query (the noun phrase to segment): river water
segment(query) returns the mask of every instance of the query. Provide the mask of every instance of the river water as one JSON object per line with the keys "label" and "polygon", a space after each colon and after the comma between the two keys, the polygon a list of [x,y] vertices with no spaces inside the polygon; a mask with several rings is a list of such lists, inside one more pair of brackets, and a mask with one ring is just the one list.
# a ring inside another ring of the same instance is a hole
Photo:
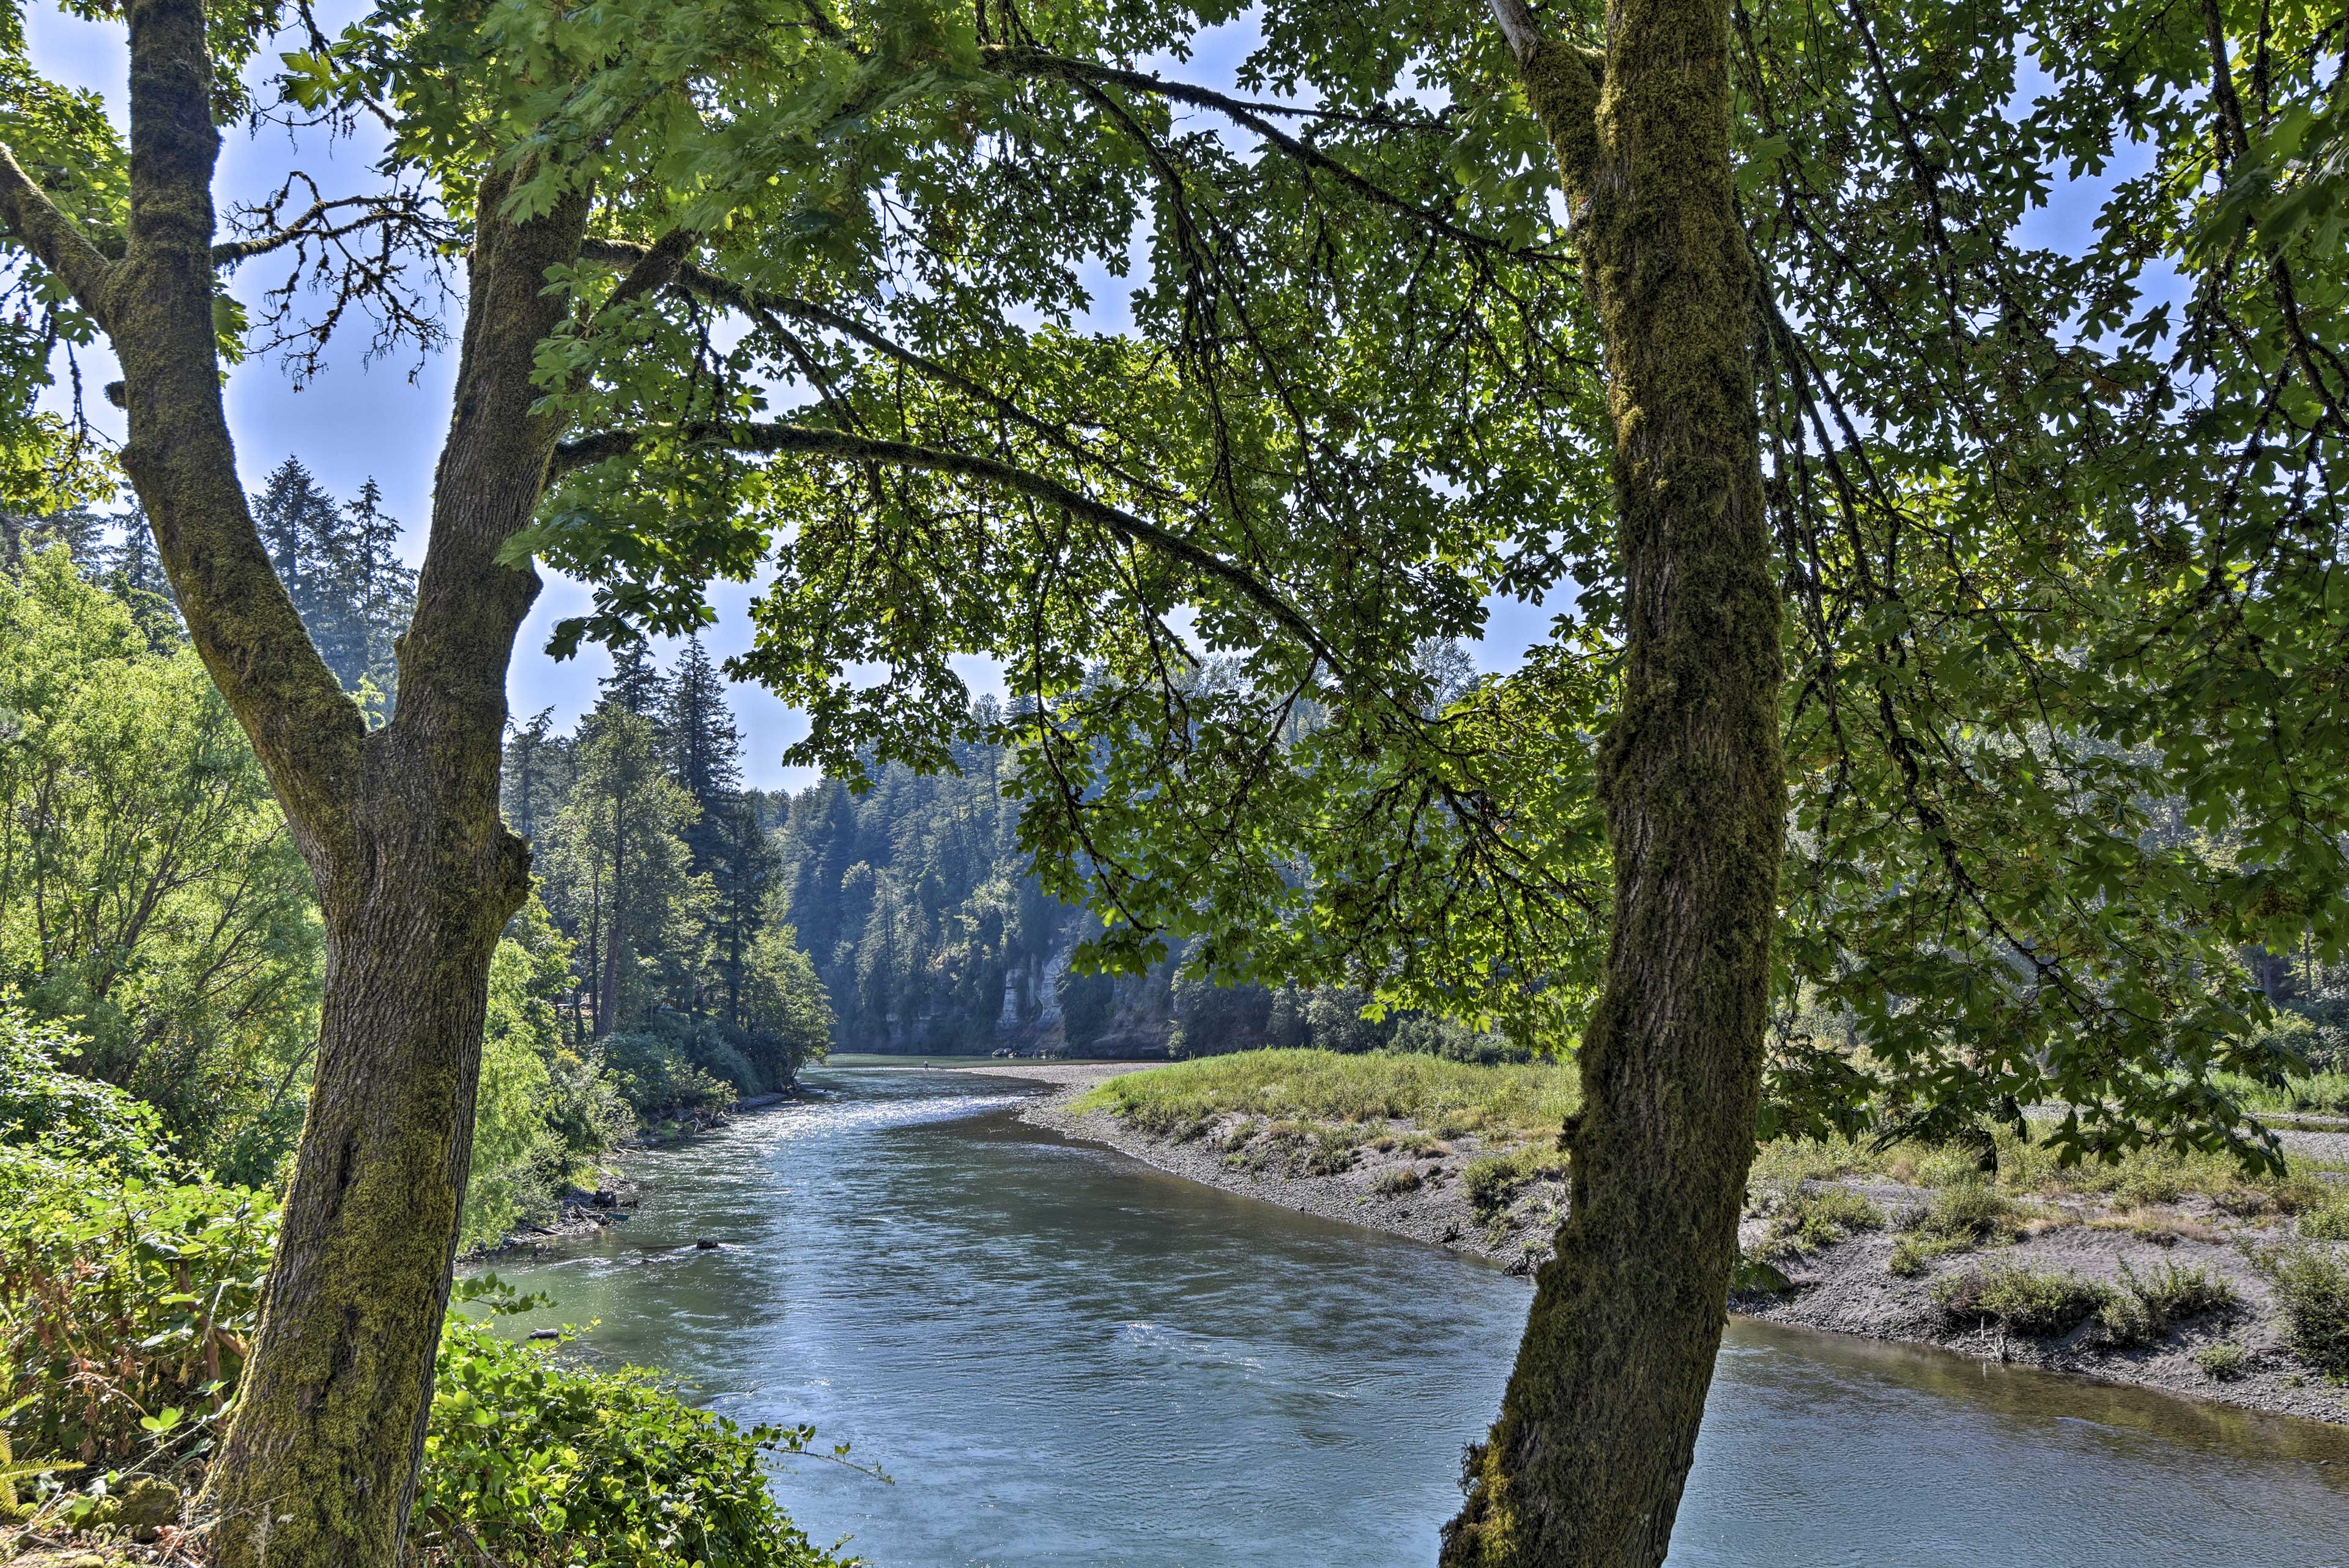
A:
{"label": "river water", "polygon": [[[954,1074],[841,1069],[810,1075],[823,1100],[751,1115],[709,1136],[631,1162],[648,1191],[631,1222],[499,1273],[558,1303],[515,1328],[597,1320],[584,1340],[595,1354],[667,1368],[693,1397],[741,1421],[811,1422],[895,1484],[804,1457],[777,1473],[776,1490],[808,1532],[891,1568],[1427,1568],[1456,1494],[1458,1456],[1495,1412],[1531,1294],[1528,1283],[1454,1254],[1196,1186],[1019,1125],[1010,1114],[1028,1086]],[[2349,1568],[2349,1433],[1741,1320],[1725,1344],[1670,1563],[1744,1568]]]}

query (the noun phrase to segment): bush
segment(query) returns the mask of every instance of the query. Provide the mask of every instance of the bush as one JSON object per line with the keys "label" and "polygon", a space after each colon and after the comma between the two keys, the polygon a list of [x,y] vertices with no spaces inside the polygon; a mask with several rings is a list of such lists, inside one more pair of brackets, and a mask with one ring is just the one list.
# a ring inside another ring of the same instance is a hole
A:
{"label": "bush", "polygon": [[2008,1331],[2032,1337],[2054,1337],[2069,1332],[2106,1307],[2113,1293],[2104,1285],[2069,1274],[2008,1267],[1986,1272],[1969,1272],[1941,1282],[1934,1293],[1945,1314],[1954,1321],[1982,1324],[1994,1321]]}
{"label": "bush", "polygon": [[592,1371],[562,1366],[542,1346],[516,1345],[478,1322],[453,1316],[443,1334],[418,1501],[411,1526],[409,1560],[439,1568],[563,1563],[576,1568],[658,1568],[670,1564],[713,1568],[824,1568],[838,1560],[813,1546],[772,1500],[763,1467],[771,1455],[806,1452],[812,1430],[759,1427],[748,1430],[684,1403],[639,1368]]}
{"label": "bush", "polygon": [[2248,1364],[2248,1351],[2240,1343],[2230,1341],[2220,1341],[2203,1347],[2194,1353],[2193,1358],[2201,1370],[2215,1380],[2225,1381],[2240,1376]]}
{"label": "bush", "polygon": [[2108,1342],[2124,1347],[2154,1342],[2165,1336],[2175,1324],[2236,1305],[2240,1298],[2231,1284],[2205,1268],[2167,1264],[2151,1276],[2140,1276],[2124,1262],[2118,1288],[2097,1314]]}
{"label": "bush", "polygon": [[1859,1231],[1882,1229],[1887,1220],[1882,1210],[1863,1195],[1835,1185],[1810,1190],[1796,1184],[1778,1186],[1763,1196],[1758,1208],[1769,1218],[1763,1235],[1753,1249],[1753,1256],[1766,1262],[1836,1244]]}
{"label": "bush", "polygon": [[119,1468],[150,1460],[160,1448],[170,1457],[197,1456],[209,1447],[208,1423],[235,1386],[275,1230],[276,1213],[264,1194],[206,1183],[181,1186],[115,1181],[103,1171],[60,1165],[17,1172],[16,1189],[0,1213],[0,1409],[23,1404],[8,1423],[16,1451],[24,1458],[60,1454],[87,1463]]}
{"label": "bush", "polygon": [[2020,1233],[2022,1214],[2018,1205],[1985,1186],[1960,1185],[1940,1192],[1914,1221],[1913,1228],[1926,1236],[1976,1244],[2012,1239]]}
{"label": "bush", "polygon": [[1373,1181],[1372,1189],[1378,1195],[1383,1197],[1398,1197],[1419,1189],[1423,1184],[1422,1175],[1411,1166],[1402,1165],[1383,1172]]}
{"label": "bush", "polygon": [[2303,1239],[2336,1241],[2349,1241],[2349,1188],[2343,1188],[2323,1203],[2303,1210],[2298,1221],[2298,1232]]}
{"label": "bush", "polygon": [[2290,1346],[2303,1359],[2328,1375],[2349,1376],[2349,1263],[2327,1248],[2301,1242],[2261,1251],[2253,1260],[2274,1288]]}
{"label": "bush", "polygon": [[59,1065],[58,1057],[78,1048],[73,1036],[58,1023],[36,1021],[11,1002],[0,999],[0,1145],[44,1151],[55,1158],[107,1166],[125,1175],[152,1177],[160,1174],[164,1137],[155,1110],[114,1086],[81,1076]]}
{"label": "bush", "polygon": [[1537,1144],[1512,1151],[1485,1157],[1469,1162],[1462,1171],[1463,1187],[1473,1210],[1481,1218],[1491,1219],[1506,1208],[1524,1188],[1537,1179],[1562,1179],[1568,1167],[1566,1154]]}
{"label": "bush", "polygon": [[[104,1523],[110,1513],[94,1489],[130,1469],[170,1476],[204,1457],[242,1363],[277,1220],[264,1195],[226,1186],[119,1184],[97,1172],[12,1151],[17,1182],[0,1220],[0,1440],[18,1457],[11,1484],[47,1486],[55,1502],[62,1455],[99,1479],[66,1504],[67,1517]],[[741,1428],[685,1404],[641,1370],[588,1371],[563,1366],[548,1347],[504,1341],[481,1322],[453,1314],[444,1331],[408,1562],[440,1568],[833,1568],[835,1559],[813,1547],[769,1497],[764,1465],[776,1454],[808,1452],[809,1429]],[[492,1311],[523,1306],[492,1281],[459,1284],[458,1299],[490,1302]]]}

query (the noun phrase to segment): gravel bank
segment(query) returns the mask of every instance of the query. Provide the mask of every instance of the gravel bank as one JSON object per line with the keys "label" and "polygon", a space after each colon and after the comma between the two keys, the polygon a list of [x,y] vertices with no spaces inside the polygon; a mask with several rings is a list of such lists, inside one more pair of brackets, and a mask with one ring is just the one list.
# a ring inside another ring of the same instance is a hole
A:
{"label": "gravel bank", "polygon": [[[2285,1239],[2289,1221],[2237,1221],[2190,1194],[2166,1209],[2135,1211],[2125,1220],[2096,1201],[2047,1202],[2024,1235],[2008,1243],[1931,1260],[1920,1275],[1899,1278],[1888,1269],[1901,1220],[1931,1201],[1930,1190],[1889,1183],[1841,1182],[1873,1203],[1893,1225],[1777,1260],[1790,1288],[1782,1293],[1741,1293],[1732,1303],[1745,1315],[1816,1329],[1941,1347],[1959,1354],[2149,1387],[2259,1410],[2349,1425],[2349,1391],[2297,1362],[2284,1346],[2271,1289],[2245,1251]],[[1334,1175],[1289,1174],[1278,1164],[1216,1147],[1237,1130],[1220,1123],[1199,1139],[1172,1144],[1132,1131],[1107,1113],[1075,1114],[1071,1102],[1099,1082],[1153,1064],[1066,1062],[993,1066],[974,1071],[1055,1085],[1059,1091],[1022,1108],[1022,1120],[1073,1138],[1104,1145],[1171,1174],[1326,1217],[1348,1220],[1471,1254],[1528,1275],[1545,1261],[1566,1194],[1557,1181],[1535,1180],[1494,1218],[1482,1217],[1469,1199],[1461,1173],[1480,1152],[1473,1137],[1416,1157],[1404,1151],[1412,1128],[1393,1127],[1391,1149],[1364,1146],[1350,1168]],[[2152,1280],[2172,1267],[2206,1270],[2233,1287],[2239,1305],[2184,1321],[2147,1345],[2118,1350],[2105,1345],[2092,1323],[2055,1339],[2030,1339],[1995,1328],[1953,1324],[1936,1298],[1937,1282],[2014,1267],[2064,1273],[2116,1288],[2127,1273]],[[2349,1133],[2285,1133],[2287,1147],[2316,1158],[2349,1158]],[[2221,1342],[2242,1348],[2241,1369],[2222,1380],[2205,1370],[2195,1355]],[[1769,1221],[1756,1217],[1744,1226],[1749,1247],[1763,1241]],[[1406,1169],[1419,1185],[1402,1191]]]}

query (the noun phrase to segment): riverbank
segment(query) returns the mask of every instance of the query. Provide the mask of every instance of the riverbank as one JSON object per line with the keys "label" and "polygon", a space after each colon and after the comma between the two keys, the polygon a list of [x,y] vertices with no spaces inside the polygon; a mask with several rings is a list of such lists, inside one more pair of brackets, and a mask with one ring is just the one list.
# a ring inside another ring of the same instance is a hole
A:
{"label": "riverbank", "polygon": [[458,1262],[470,1265],[515,1256],[528,1256],[558,1242],[595,1235],[627,1220],[639,1203],[642,1184],[626,1178],[620,1163],[633,1151],[678,1144],[724,1126],[740,1115],[799,1102],[802,1098],[795,1085],[792,1090],[747,1097],[720,1109],[698,1111],[660,1121],[609,1151],[613,1158],[603,1173],[608,1178],[593,1189],[571,1188],[555,1194],[555,1211],[548,1221],[521,1223],[493,1242],[476,1245],[460,1253]]}
{"label": "riverbank", "polygon": [[[2011,1156],[2010,1192],[1963,1179],[1958,1162],[1931,1156],[1838,1158],[1816,1146],[1777,1146],[1759,1162],[1741,1236],[1750,1262],[1732,1305],[1751,1317],[2137,1386],[2265,1412],[2349,1425],[2349,1384],[2295,1352],[2292,1317],[2269,1260],[2291,1250],[2349,1278],[2349,1244],[2329,1239],[2349,1208],[2349,1137],[2312,1132],[2285,1135],[2297,1166],[2290,1180],[2255,1185],[2228,1178],[2218,1161],[2139,1158],[2116,1172],[2061,1171]],[[1054,1085],[1057,1092],[1022,1107],[1022,1121],[1117,1151],[1183,1179],[1475,1255],[1524,1275],[1541,1266],[1566,1200],[1562,1158],[1514,1129],[1427,1128],[1406,1117],[1344,1127],[1237,1112],[1213,1112],[1168,1134],[1142,1130],[1089,1094],[1107,1082],[1154,1064],[986,1064],[972,1072]]]}

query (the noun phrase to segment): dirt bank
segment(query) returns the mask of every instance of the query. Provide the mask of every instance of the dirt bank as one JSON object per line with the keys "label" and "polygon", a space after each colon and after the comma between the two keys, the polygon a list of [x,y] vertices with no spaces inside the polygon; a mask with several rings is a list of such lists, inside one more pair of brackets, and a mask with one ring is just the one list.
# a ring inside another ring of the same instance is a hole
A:
{"label": "dirt bank", "polygon": [[[1770,1257],[1786,1289],[1739,1292],[1733,1303],[1741,1313],[1775,1322],[1945,1348],[1960,1354],[2147,1386],[2256,1409],[2349,1425],[2349,1389],[2302,1363],[2287,1348],[2272,1287],[2251,1254],[2291,1238],[2294,1222],[2285,1215],[2240,1216],[2192,1193],[2150,1208],[2091,1197],[2016,1201],[1972,1244],[1920,1247],[1919,1228],[1937,1194],[1920,1186],[1853,1180],[1813,1183],[1762,1196],[1743,1231],[1750,1254]],[[1077,1115],[1071,1102],[1098,1083],[1152,1064],[1069,1062],[990,1065],[975,1071],[1055,1085],[1059,1091],[1023,1108],[1023,1121],[1115,1149],[1178,1177],[1463,1251],[1526,1274],[1544,1262],[1566,1199],[1562,1181],[1536,1171],[1514,1186],[1470,1177],[1469,1168],[1491,1155],[1473,1136],[1438,1142],[1399,1122],[1350,1152],[1340,1169],[1313,1172],[1309,1147],[1272,1144],[1262,1123],[1227,1116],[1196,1138],[1172,1143],[1133,1131],[1105,1111]],[[2033,1338],[1982,1317],[1955,1317],[1945,1302],[1964,1297],[1967,1278],[1987,1282],[2013,1270],[2076,1278],[2127,1305],[2166,1282],[2199,1272],[2235,1298],[2216,1309],[2184,1311],[2142,1330],[2139,1344],[2118,1344],[2106,1318],[2089,1316],[2065,1333]],[[2315,1158],[2341,1158],[2340,1133],[2285,1134],[2288,1146]],[[1855,1223],[1816,1225],[1803,1236],[1794,1220],[1811,1211],[1841,1212]],[[1890,1267],[1905,1240],[1901,1274]]]}

